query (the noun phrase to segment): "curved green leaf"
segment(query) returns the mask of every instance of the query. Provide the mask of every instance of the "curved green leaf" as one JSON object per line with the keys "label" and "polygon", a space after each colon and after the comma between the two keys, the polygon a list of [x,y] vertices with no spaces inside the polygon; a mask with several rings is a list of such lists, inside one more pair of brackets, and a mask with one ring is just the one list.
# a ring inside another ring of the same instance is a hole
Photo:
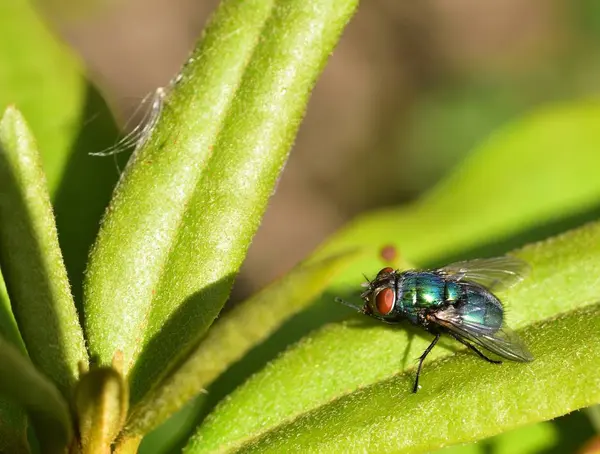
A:
{"label": "curved green leaf", "polygon": [[78,130],[71,131],[76,137],[68,161],[65,165],[59,184],[52,196],[60,244],[72,289],[78,310],[82,313],[82,283],[90,249],[97,235],[102,214],[109,203],[112,192],[119,176],[118,165],[124,166],[129,153],[123,153],[114,159],[89,156],[90,152],[101,150],[112,145],[118,133],[114,120],[105,102],[95,88],[89,85],[79,121]]}
{"label": "curved green leaf", "polygon": [[[538,356],[538,360],[530,365],[506,364],[500,369],[489,367],[484,370],[480,369],[480,361],[468,354],[457,355],[453,362],[438,361],[430,367],[430,380],[432,384],[426,392],[413,396],[405,392],[414,378],[412,371],[344,397],[326,408],[315,411],[267,435],[241,450],[243,452],[284,452],[292,448],[316,449],[320,452],[338,452],[342,445],[350,451],[364,449],[370,452],[422,452],[452,443],[472,441],[535,421],[549,419],[600,400],[600,383],[597,372],[600,344],[600,304],[580,309],[552,321],[536,324],[520,332]],[[461,424],[448,424],[459,419]],[[447,407],[446,402],[451,402],[451,409]]]}
{"label": "curved green leaf", "polygon": [[23,409],[14,402],[8,399],[4,396],[0,396],[0,452],[23,454],[30,452],[26,432],[27,426],[26,415]]}
{"label": "curved green leaf", "polygon": [[85,99],[86,81],[82,77],[80,64],[56,39],[47,29],[38,16],[28,0],[2,0],[0,4],[0,89],[0,111],[4,111],[7,106],[13,104],[19,109],[28,120],[32,131],[39,144],[50,193],[54,193],[59,184],[78,130],[82,106]]}
{"label": "curved green leaf", "polygon": [[576,452],[593,436],[594,431],[583,412],[577,411],[549,421],[544,421],[517,428],[483,440],[467,444],[454,445],[434,451],[435,454],[484,454],[488,453],[499,454],[528,454]]}
{"label": "curved green leaf", "polygon": [[284,321],[312,302],[347,265],[362,255],[363,251],[355,251],[341,254],[310,265],[299,264],[295,269],[236,307],[215,323],[201,343],[175,371],[167,377],[132,410],[125,432],[128,435],[141,435],[148,432],[166,419],[188,401],[203,391],[213,380],[233,363],[239,360],[246,352],[266,338]]}
{"label": "curved green leaf", "polygon": [[435,451],[435,454],[482,454],[491,452],[494,454],[537,454],[553,448],[557,442],[559,435],[551,422],[544,422],[530,425],[506,432],[489,439],[465,445],[457,445],[445,448]]}
{"label": "curved green leaf", "polygon": [[11,308],[7,290],[0,270],[0,335],[4,338],[20,348],[25,353],[25,349]]}
{"label": "curved green leaf", "polygon": [[196,417],[198,406],[203,404],[205,395],[201,394],[183,406],[177,413],[170,417],[163,423],[159,425],[156,429],[143,436],[139,447],[138,454],[157,454],[180,453],[197,425]]}
{"label": "curved green leaf", "polygon": [[22,117],[16,109],[8,107],[0,122],[0,217],[3,221],[0,225],[0,264],[15,317],[28,353],[34,364],[55,382],[64,394],[70,398],[72,388],[78,377],[78,364],[88,362],[87,353],[58,243],[57,234],[45,180],[35,142]]}
{"label": "curved green leaf", "polygon": [[103,364],[109,364],[117,351],[123,353],[125,374],[131,375],[132,402],[136,402],[165,368],[201,338],[224,304],[237,271],[261,217],[292,142],[314,82],[356,5],[356,0],[276,1],[270,0],[230,1],[222,2],[199,45],[165,100],[161,115],[146,142],[135,154],[125,172],[106,215],[90,260],[85,287],[86,328],[92,353]]}
{"label": "curved green leaf", "polygon": [[64,453],[73,436],[72,423],[70,418],[69,407],[55,386],[45,377],[36,370],[27,358],[22,355],[16,348],[0,337],[0,394],[23,406],[29,415],[37,435],[40,445],[44,447],[44,452],[53,453]]}
{"label": "curved green leaf", "polygon": [[2,113],[8,105],[14,105],[24,114],[36,139],[54,207],[61,248],[76,302],[80,303],[83,272],[90,247],[97,233],[99,222],[118,177],[118,171],[112,159],[99,159],[88,155],[113,144],[118,132],[108,108],[97,92],[87,81],[82,66],[74,54],[69,51],[44,24],[29,0],[0,0],[0,108]]}
{"label": "curved green leaf", "polygon": [[[229,365],[225,371],[215,370],[219,377],[181,411],[144,438],[141,448],[144,452],[152,452],[157,443],[168,446],[175,451],[182,449],[200,421],[219,400],[244,381],[245,377],[260,369],[262,365],[277,354],[290,340],[299,338],[308,326],[322,326],[321,313],[326,308],[321,304],[314,305],[314,294],[322,293],[326,285],[339,277],[352,264],[359,261],[373,269],[378,269],[384,266],[407,267],[398,256],[382,256],[381,251],[374,251],[367,247],[362,254],[359,249],[348,253],[347,261],[343,257],[347,254],[337,254],[323,259],[301,264],[294,270],[249,299],[243,306],[247,305],[249,318],[256,321],[267,319],[271,332],[265,332],[265,326],[249,327],[242,323],[237,327],[235,321],[244,319],[237,306],[223,318],[232,316],[232,328],[243,331],[254,331],[261,336],[270,336],[265,340],[253,345],[252,349],[238,361]],[[208,335],[195,352],[201,356],[219,350],[220,346],[228,343],[221,340],[220,320],[210,328]],[[165,413],[161,401],[151,406],[148,401],[177,388],[166,385],[169,388],[152,392],[137,407],[149,406],[150,415],[160,416]],[[266,305],[260,306],[260,301],[267,300],[271,294],[285,293],[289,296],[284,299],[277,299]],[[337,319],[343,319],[351,309],[336,304]],[[329,293],[317,299],[326,301],[329,306],[335,297],[346,293]],[[234,345],[227,345],[227,349],[233,352],[241,351],[247,348],[246,344],[238,347]],[[153,422],[154,417],[141,418],[136,424],[148,425]],[[333,274],[326,271],[329,266],[343,268]],[[306,282],[306,287],[296,294],[292,287],[301,288]],[[165,382],[174,383],[177,372]],[[198,384],[193,388],[186,386],[186,390],[200,389]],[[130,431],[136,418],[132,416]],[[197,355],[189,358],[193,362]],[[223,358],[224,362],[228,362],[227,358]],[[312,325],[313,321],[319,325]]]}
{"label": "curved green leaf", "polygon": [[[58,186],[63,164],[72,139],[66,132],[78,115],[82,88],[79,79],[79,69],[76,61],[66,54],[43,25],[28,0],[16,0],[14,1],[0,1],[0,89],[0,112],[4,112],[8,105],[16,105],[26,116],[35,135],[43,146],[41,152],[51,192]],[[13,322],[12,314],[8,314],[4,308],[10,305],[2,283],[0,285],[0,333],[18,345],[21,341]]]}
{"label": "curved green leaf", "polygon": [[[26,415],[22,408],[0,395],[0,452],[9,452],[19,454],[29,452],[26,433],[27,425]],[[0,337],[5,339],[25,352],[25,351],[8,299],[8,295],[1,274],[0,275]]]}
{"label": "curved green leaf", "polygon": [[[534,245],[515,252],[532,266],[531,277],[502,295],[508,309],[509,325],[515,328],[528,327],[520,332],[536,357],[532,364],[505,363],[501,366],[491,365],[468,353],[444,360],[458,345],[448,339],[428,356],[421,382],[423,389],[412,397],[410,384],[414,378],[414,361],[430,342],[431,336],[415,328],[394,329],[361,317],[345,323],[330,325],[306,338],[247,382],[218,407],[199,430],[187,452],[210,452],[216,449],[261,447],[266,450],[268,442],[281,451],[290,445],[332,450],[327,438],[350,450],[427,449],[489,436],[512,427],[557,416],[600,400],[600,385],[596,371],[600,344],[599,323],[600,280],[596,278],[600,271],[600,222]],[[454,421],[454,436],[445,429],[449,421]],[[547,321],[563,313],[569,314],[558,321]],[[328,427],[339,432],[334,437]],[[445,426],[437,427],[443,419]]]}

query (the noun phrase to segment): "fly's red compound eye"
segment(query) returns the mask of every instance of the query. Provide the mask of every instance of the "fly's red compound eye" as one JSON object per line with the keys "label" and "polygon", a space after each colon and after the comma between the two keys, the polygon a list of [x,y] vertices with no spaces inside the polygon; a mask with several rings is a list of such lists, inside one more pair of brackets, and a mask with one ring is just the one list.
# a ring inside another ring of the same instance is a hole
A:
{"label": "fly's red compound eye", "polygon": [[382,315],[388,315],[392,310],[394,306],[395,302],[395,292],[390,288],[385,288],[378,292],[375,298],[375,301],[378,312]]}
{"label": "fly's red compound eye", "polygon": [[377,275],[376,279],[380,279],[394,272],[394,269],[391,267],[386,267],[382,269],[381,269]]}

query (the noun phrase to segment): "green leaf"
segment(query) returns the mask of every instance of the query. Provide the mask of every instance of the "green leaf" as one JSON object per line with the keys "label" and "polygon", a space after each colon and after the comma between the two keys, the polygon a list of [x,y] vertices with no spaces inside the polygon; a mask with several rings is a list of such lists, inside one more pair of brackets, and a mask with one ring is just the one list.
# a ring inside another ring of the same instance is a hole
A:
{"label": "green leaf", "polygon": [[[29,452],[26,433],[27,425],[26,414],[19,406],[5,398],[4,396],[0,396],[0,453],[7,452],[20,454]],[[0,273],[0,337],[5,339],[25,352],[25,350],[13,316],[4,282]]]}
{"label": "green leaf", "polygon": [[166,378],[142,401],[132,411],[125,433],[129,435],[143,435],[164,421],[184,404],[203,391],[212,381],[232,364],[242,358],[245,353],[268,337],[279,325],[312,302],[347,265],[362,255],[365,251],[355,251],[337,255],[316,263],[307,265],[301,264],[289,273],[230,311],[211,328],[202,342],[176,371]]}
{"label": "green leaf", "polygon": [[530,425],[506,432],[489,439],[466,445],[457,445],[435,451],[435,454],[483,454],[490,452],[494,454],[538,454],[554,448],[558,442],[559,434],[556,428],[552,422],[545,421],[540,423]]}
{"label": "green leaf", "polygon": [[180,453],[185,445],[183,442],[188,440],[197,425],[196,418],[198,405],[202,405],[204,395],[200,395],[186,404],[174,415],[169,418],[162,424],[155,429],[144,436],[139,447],[138,454],[155,454]]}
{"label": "green leaf", "polygon": [[[12,1],[0,1],[0,84],[0,112],[4,112],[8,105],[17,105],[29,120],[31,128],[42,144],[42,159],[47,163],[46,174],[51,188],[58,186],[66,153],[71,145],[70,138],[66,132],[76,117],[81,95],[81,89],[77,74],[78,68],[76,61],[68,56],[45,28],[27,0],[16,0]],[[21,341],[15,326],[4,284],[0,281],[0,333],[18,345]],[[45,157],[43,151],[47,148],[49,152]]]}
{"label": "green leaf", "polygon": [[7,290],[3,279],[0,272],[0,335],[4,338],[20,348],[25,353],[25,349],[11,308]]}
{"label": "green leaf", "polygon": [[82,313],[82,283],[90,249],[97,235],[101,217],[108,204],[119,175],[119,166],[123,166],[130,153],[123,153],[114,159],[91,156],[88,154],[110,147],[118,135],[117,129],[108,107],[95,88],[90,85],[87,89],[85,103],[81,108],[78,128],[70,132],[77,136],[58,185],[52,196],[60,244],[78,310]]}
{"label": "green leaf", "polygon": [[[173,417],[145,437],[140,448],[145,452],[152,449],[158,443],[169,447],[171,451],[181,451],[199,423],[220,400],[243,382],[246,377],[259,370],[267,362],[278,354],[291,339],[298,340],[309,326],[315,328],[322,325],[322,313],[324,309],[329,309],[322,304],[315,304],[314,298],[298,293],[299,301],[289,298],[282,301],[287,308],[282,311],[271,311],[272,301],[267,308],[256,305],[252,311],[259,312],[252,318],[259,319],[268,309],[273,320],[278,326],[273,325],[273,332],[267,333],[269,337],[255,346],[238,361],[232,364],[202,393],[198,395]],[[314,272],[316,281],[327,280],[330,286],[350,266],[357,262],[379,269],[384,266],[392,266],[405,269],[406,265],[399,256],[390,253],[390,244],[376,252],[369,248],[359,249],[317,260],[309,259],[279,281],[251,297],[249,301],[258,301],[268,298],[270,293],[276,292],[280,283],[288,282],[294,286],[301,287],[306,279],[307,285],[305,292],[313,286],[309,284],[311,279],[310,275]],[[325,301],[329,307],[336,296],[347,295],[344,291],[334,293],[330,290],[317,299],[321,302]],[[342,320],[352,309],[336,304],[336,319]],[[325,269],[339,260],[343,268],[328,277]],[[208,335],[213,339],[219,336],[212,335],[219,325],[219,320],[210,330]],[[204,339],[198,350],[212,347]],[[305,307],[296,309],[292,306],[302,302]],[[287,312],[291,309],[295,312],[288,318]],[[320,267],[324,269],[323,275],[318,276]],[[325,281],[322,287],[320,294],[325,288]],[[305,278],[297,281],[301,276]]]}
{"label": "green leaf", "polygon": [[[64,48],[46,28],[28,1],[24,0],[0,1],[0,109],[2,113],[8,105],[15,105],[25,113],[36,136],[50,194],[54,200],[60,242],[73,290],[78,295],[88,251],[97,230],[101,213],[107,203],[118,174],[111,159],[102,161],[87,155],[90,151],[97,151],[107,146],[117,135],[115,126],[105,105],[97,94],[87,83],[78,60]],[[3,400],[0,404],[0,452],[25,452],[27,448],[25,433],[26,423],[24,412]],[[21,346],[22,342],[12,315],[8,295],[4,290],[4,283],[0,281],[0,333],[14,344]],[[3,222],[11,223],[13,219],[2,216]],[[76,331],[77,322],[75,317],[73,326]],[[11,421],[17,425],[9,428]]]}
{"label": "green leaf", "polygon": [[109,364],[117,351],[123,354],[125,375],[131,375],[132,402],[137,402],[161,373],[199,340],[222,308],[284,162],[303,114],[313,84],[356,5],[356,0],[276,1],[268,0],[230,1],[222,2],[202,40],[164,101],[164,108],[148,140],[136,153],[124,173],[105,218],[96,244],[92,252],[85,285],[86,328],[92,353],[103,364]]}
{"label": "green leaf", "polygon": [[10,453],[21,454],[30,452],[26,432],[27,426],[26,415],[22,408],[15,403],[4,396],[0,394],[0,452],[5,453]]}
{"label": "green leaf", "polygon": [[44,168],[47,176],[49,190],[52,195],[59,185],[79,128],[81,108],[84,104],[86,92],[86,81],[81,76],[81,67],[76,58],[69,54],[43,24],[28,0],[2,0],[0,4],[0,89],[0,112],[4,111],[8,105],[16,105],[27,119],[40,146]]}
{"label": "green leaf", "polygon": [[[28,0],[0,0],[0,109],[2,113],[8,105],[15,105],[25,116],[37,141],[54,207],[61,248],[76,302],[80,304],[83,273],[89,250],[98,230],[100,218],[108,203],[119,173],[113,159],[101,159],[89,156],[89,152],[97,152],[112,145],[119,133],[106,105],[95,89],[89,84],[79,61],[46,27]],[[118,162],[124,162],[120,156]]]}
{"label": "green leaf", "polygon": [[55,386],[45,377],[36,370],[29,361],[18,350],[3,339],[0,339],[0,394],[8,397],[25,408],[35,429],[40,445],[44,447],[44,452],[53,453],[64,453],[72,437],[72,425],[68,406]]}
{"label": "green leaf", "polygon": [[78,366],[80,362],[87,364],[88,359],[82,332],[71,294],[66,272],[63,263],[45,180],[35,142],[23,118],[16,109],[9,107],[0,121],[0,217],[3,221],[0,225],[0,264],[16,320],[29,355],[38,368],[54,381],[65,395],[70,397],[72,388],[78,377]]}
{"label": "green leaf", "polygon": [[[533,325],[520,333],[540,358],[530,366],[521,367],[517,364],[505,365],[499,372],[492,367],[482,370],[477,359],[467,354],[458,355],[453,362],[438,361],[429,369],[431,386],[427,391],[414,397],[405,392],[414,378],[413,373],[403,374],[345,397],[323,409],[317,410],[268,434],[240,451],[245,452],[284,452],[292,446],[298,449],[318,446],[319,452],[334,452],[344,446],[351,450],[367,449],[384,452],[422,452],[451,443],[472,441],[538,420],[548,419],[600,400],[600,382],[596,374],[600,339],[600,304],[574,311],[553,321]],[[582,322],[595,332],[591,335],[581,328]],[[443,406],[442,402],[451,402],[451,408]],[[557,348],[557,341],[568,344]],[[465,383],[474,387],[465,390]],[[459,420],[461,424],[447,424]]]}
{"label": "green leaf", "polygon": [[[428,450],[450,444],[466,442],[489,436],[525,424],[552,418],[600,400],[600,382],[596,371],[600,348],[600,280],[595,278],[600,272],[600,223],[595,223],[552,239],[529,246],[515,253],[533,266],[530,278],[501,295],[508,308],[509,327],[522,328],[520,334],[537,359],[531,364],[505,363],[501,366],[491,365],[468,353],[446,358],[461,344],[447,340],[428,355],[421,381],[423,389],[415,395],[411,394],[415,361],[431,340],[431,336],[416,328],[394,329],[361,316],[344,323],[329,325],[306,338],[247,382],[218,407],[199,430],[188,448],[189,453],[209,452],[218,448],[260,449],[284,452],[292,447],[317,447],[321,453],[337,449],[387,451]],[[454,421],[449,431],[448,421]]]}

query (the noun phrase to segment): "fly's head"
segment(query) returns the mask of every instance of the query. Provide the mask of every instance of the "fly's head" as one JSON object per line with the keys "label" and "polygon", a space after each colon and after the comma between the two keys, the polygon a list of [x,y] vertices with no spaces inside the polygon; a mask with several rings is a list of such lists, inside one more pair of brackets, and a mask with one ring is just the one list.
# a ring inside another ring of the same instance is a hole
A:
{"label": "fly's head", "polygon": [[367,288],[361,295],[364,302],[362,312],[375,318],[380,320],[387,321],[387,317],[393,313],[396,304],[397,296],[397,292],[398,272],[389,266],[380,270],[375,279],[367,283]]}

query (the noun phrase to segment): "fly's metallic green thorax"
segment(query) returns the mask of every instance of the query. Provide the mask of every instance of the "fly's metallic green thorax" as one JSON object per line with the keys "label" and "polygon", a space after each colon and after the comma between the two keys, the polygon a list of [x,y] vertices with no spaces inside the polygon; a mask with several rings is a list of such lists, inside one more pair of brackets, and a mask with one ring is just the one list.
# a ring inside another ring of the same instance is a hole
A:
{"label": "fly's metallic green thorax", "polygon": [[423,361],[443,333],[450,335],[490,362],[497,363],[479,351],[477,347],[482,347],[503,358],[523,362],[530,361],[534,359],[522,342],[504,323],[504,311],[502,303],[493,292],[509,287],[522,280],[528,269],[528,265],[520,259],[508,256],[490,259],[482,259],[455,263],[436,270],[413,270],[401,272],[388,268],[382,269],[373,281],[369,282],[366,291],[361,295],[365,304],[360,308],[362,312],[386,323],[399,323],[403,320],[407,320],[435,335],[435,339],[421,357],[413,392],[418,390],[418,380]]}
{"label": "fly's metallic green thorax", "polygon": [[429,272],[406,272],[401,274],[400,283],[398,290],[398,299],[401,306],[407,310],[414,308],[430,308],[439,307],[449,302],[456,301],[460,293],[458,283],[447,280],[435,273]]}

